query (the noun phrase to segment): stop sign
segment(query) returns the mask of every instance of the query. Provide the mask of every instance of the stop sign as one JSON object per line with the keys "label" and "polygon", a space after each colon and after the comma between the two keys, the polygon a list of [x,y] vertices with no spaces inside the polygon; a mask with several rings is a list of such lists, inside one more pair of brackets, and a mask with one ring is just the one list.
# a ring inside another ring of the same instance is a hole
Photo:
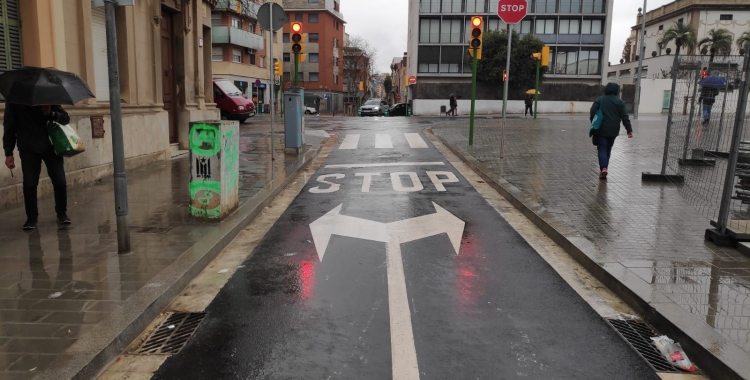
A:
{"label": "stop sign", "polygon": [[498,0],[498,14],[501,19],[507,24],[516,24],[520,22],[527,14],[528,8],[527,0]]}

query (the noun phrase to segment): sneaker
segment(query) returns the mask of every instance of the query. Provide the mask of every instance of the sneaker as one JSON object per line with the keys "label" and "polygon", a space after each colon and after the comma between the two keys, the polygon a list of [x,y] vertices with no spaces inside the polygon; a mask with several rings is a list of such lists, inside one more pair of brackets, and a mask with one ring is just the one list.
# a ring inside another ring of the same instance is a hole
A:
{"label": "sneaker", "polygon": [[599,178],[603,180],[606,180],[608,172],[607,168],[603,168],[600,174],[600,176]]}
{"label": "sneaker", "polygon": [[23,230],[29,231],[32,230],[36,229],[37,222],[28,220],[23,224]]}
{"label": "sneaker", "polygon": [[59,224],[66,225],[73,223],[67,215],[60,215],[57,220]]}

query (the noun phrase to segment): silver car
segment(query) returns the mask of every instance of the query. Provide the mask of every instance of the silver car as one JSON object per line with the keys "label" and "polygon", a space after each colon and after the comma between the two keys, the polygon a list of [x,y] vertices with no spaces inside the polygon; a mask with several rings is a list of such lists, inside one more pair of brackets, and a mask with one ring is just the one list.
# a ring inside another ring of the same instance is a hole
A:
{"label": "silver car", "polygon": [[361,106],[359,110],[362,116],[382,116],[388,106],[387,101],[380,99],[369,99]]}

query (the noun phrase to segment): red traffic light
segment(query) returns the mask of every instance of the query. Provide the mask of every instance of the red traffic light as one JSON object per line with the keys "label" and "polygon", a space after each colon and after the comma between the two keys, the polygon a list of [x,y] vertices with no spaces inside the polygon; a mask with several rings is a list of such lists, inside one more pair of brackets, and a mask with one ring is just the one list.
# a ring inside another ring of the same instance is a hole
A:
{"label": "red traffic light", "polygon": [[702,77],[704,80],[707,76],[707,69],[705,66],[702,70]]}
{"label": "red traffic light", "polygon": [[298,33],[302,30],[302,26],[301,23],[297,22],[293,22],[291,26],[291,28],[294,33]]}

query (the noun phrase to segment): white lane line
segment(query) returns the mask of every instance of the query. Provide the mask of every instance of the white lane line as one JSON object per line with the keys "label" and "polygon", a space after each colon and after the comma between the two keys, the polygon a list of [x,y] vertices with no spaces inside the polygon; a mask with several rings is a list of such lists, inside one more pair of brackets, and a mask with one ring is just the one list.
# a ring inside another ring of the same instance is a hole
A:
{"label": "white lane line", "polygon": [[339,148],[340,149],[356,149],[358,146],[359,141],[360,137],[360,134],[347,134],[344,139]]}
{"label": "white lane line", "polygon": [[446,164],[442,162],[400,162],[398,163],[371,163],[349,164],[340,164],[326,165],[325,168],[356,168],[379,167],[387,167],[410,166],[443,166]]}
{"label": "white lane line", "polygon": [[419,149],[428,148],[428,146],[424,140],[421,137],[419,133],[406,133],[404,134],[411,148]]}
{"label": "white lane line", "polygon": [[393,148],[390,135],[388,134],[376,134],[376,139],[375,148],[378,149],[388,149]]}

